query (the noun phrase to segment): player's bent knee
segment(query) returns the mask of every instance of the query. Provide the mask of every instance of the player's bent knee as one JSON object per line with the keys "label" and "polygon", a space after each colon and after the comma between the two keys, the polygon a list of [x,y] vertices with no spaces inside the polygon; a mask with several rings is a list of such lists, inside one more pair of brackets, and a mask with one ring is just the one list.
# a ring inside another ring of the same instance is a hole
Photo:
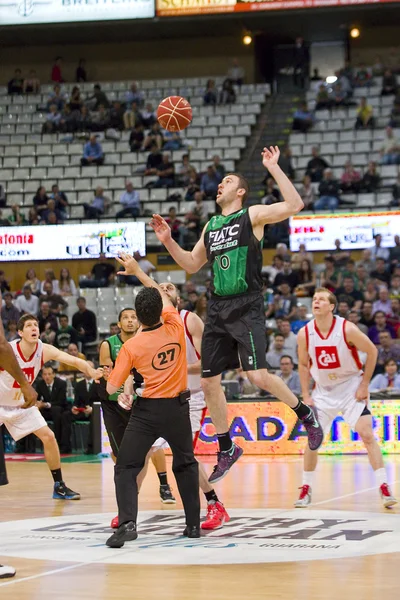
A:
{"label": "player's bent knee", "polygon": [[262,389],[267,389],[271,376],[266,369],[261,370],[253,371],[247,371],[247,376],[250,382],[258,387]]}
{"label": "player's bent knee", "polygon": [[364,444],[368,445],[368,444],[374,443],[375,439],[372,429],[365,429],[367,430],[362,430],[358,432]]}
{"label": "player's bent knee", "polygon": [[41,440],[43,444],[51,444],[55,442],[55,435],[53,431],[49,428],[47,427],[48,428],[44,428],[42,432],[38,436]]}
{"label": "player's bent knee", "polygon": [[213,377],[209,378],[202,378],[201,381],[201,385],[203,390],[205,394],[214,393],[218,392],[220,387],[221,387],[221,382],[220,377]]}

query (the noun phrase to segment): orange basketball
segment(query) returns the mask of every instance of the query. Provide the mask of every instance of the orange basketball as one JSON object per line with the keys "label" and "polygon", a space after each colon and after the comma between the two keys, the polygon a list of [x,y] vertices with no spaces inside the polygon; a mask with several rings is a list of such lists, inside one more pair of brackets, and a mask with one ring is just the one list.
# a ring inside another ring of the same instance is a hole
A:
{"label": "orange basketball", "polygon": [[192,107],[188,101],[182,97],[178,96],[170,96],[161,101],[157,110],[157,118],[161,126],[165,129],[172,132],[180,131],[188,127],[192,120]]}

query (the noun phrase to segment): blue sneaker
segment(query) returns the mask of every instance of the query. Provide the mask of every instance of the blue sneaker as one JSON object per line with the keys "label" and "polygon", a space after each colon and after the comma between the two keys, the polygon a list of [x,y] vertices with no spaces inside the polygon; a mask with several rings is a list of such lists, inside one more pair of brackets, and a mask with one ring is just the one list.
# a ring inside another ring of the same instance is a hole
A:
{"label": "blue sneaker", "polygon": [[81,497],[79,493],[75,492],[66,486],[64,482],[55,482],[54,487],[53,495],[53,499],[68,500],[80,500]]}
{"label": "blue sneaker", "polygon": [[229,470],[237,460],[241,457],[243,453],[243,449],[234,443],[232,443],[232,448],[228,451],[221,451],[217,453],[218,461],[214,468],[213,472],[209,478],[209,483],[215,483],[219,481],[227,475]]}

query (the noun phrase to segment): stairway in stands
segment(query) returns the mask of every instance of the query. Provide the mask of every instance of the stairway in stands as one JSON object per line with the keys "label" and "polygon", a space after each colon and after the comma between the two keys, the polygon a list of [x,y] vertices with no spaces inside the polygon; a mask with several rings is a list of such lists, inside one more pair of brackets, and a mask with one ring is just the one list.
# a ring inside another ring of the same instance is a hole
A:
{"label": "stairway in stands", "polygon": [[302,98],[292,92],[288,93],[278,93],[268,98],[259,115],[246,148],[238,165],[237,170],[247,178],[250,184],[251,191],[249,201],[250,204],[258,203],[263,195],[263,187],[262,182],[265,176],[265,169],[262,164],[261,159],[261,152],[264,146],[278,145],[282,149],[287,144],[291,129],[292,116],[294,107],[298,105]]}

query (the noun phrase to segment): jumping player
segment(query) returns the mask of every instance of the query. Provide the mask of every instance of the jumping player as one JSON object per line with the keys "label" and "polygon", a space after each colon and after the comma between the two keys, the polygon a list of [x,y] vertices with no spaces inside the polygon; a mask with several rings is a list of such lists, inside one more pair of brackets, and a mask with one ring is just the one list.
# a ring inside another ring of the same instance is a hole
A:
{"label": "jumping player", "polygon": [[[378,351],[374,344],[352,323],[338,316],[333,315],[337,302],[336,298],[327,288],[320,288],[315,291],[312,304],[314,319],[298,332],[299,372],[304,403],[316,407],[321,425],[325,434],[329,431],[333,420],[340,412],[353,430],[359,434],[367,450],[370,463],[375,473],[377,485],[384,505],[387,509],[397,503],[389,488],[381,451],[373,433],[371,412],[369,406],[369,397],[368,386],[375,368]],[[295,507],[302,508],[310,505],[315,471],[317,463],[318,453],[305,447],[303,480],[299,499],[295,503]],[[358,351],[365,353],[367,358],[363,369],[359,358]],[[310,373],[315,383],[315,388],[310,396]]]}
{"label": "jumping player", "polygon": [[[5,370],[0,370],[0,425],[4,424],[15,441],[33,433],[42,441],[46,460],[54,480],[53,498],[65,500],[80,500],[80,494],[68,488],[65,484],[62,477],[59,448],[53,432],[49,427],[37,407],[23,408],[25,389],[22,390],[17,380]],[[52,360],[62,362],[75,367],[96,381],[104,374],[102,369],[93,369],[86,361],[72,356],[50,345],[42,343],[40,339],[38,320],[35,316],[26,313],[18,322],[18,333],[21,338],[10,343],[18,363],[29,383],[33,383],[45,363]]]}
{"label": "jumping player", "polygon": [[248,183],[241,175],[233,173],[227,174],[219,185],[216,201],[223,214],[212,217],[203,230],[200,240],[191,252],[183,250],[173,239],[167,222],[159,215],[154,215],[150,223],[158,238],[162,242],[176,262],[188,273],[195,273],[207,262],[211,263],[212,276],[211,297],[202,343],[202,385],[212,420],[216,428],[219,444],[218,462],[209,479],[210,483],[215,483],[224,477],[244,451],[232,442],[229,431],[226,400],[221,384],[221,375],[223,371],[241,366],[252,383],[269,392],[292,408],[307,430],[310,448],[316,450],[322,443],[323,433],[313,410],[297,399],[280,378],[267,372],[264,304],[262,294],[262,249],[265,225],[282,221],[299,212],[303,207],[303,203],[297,191],[278,165],[279,150],[276,146],[262,151],[263,164],[274,178],[280,188],[284,201],[270,206],[256,205],[244,208],[248,192]]}

